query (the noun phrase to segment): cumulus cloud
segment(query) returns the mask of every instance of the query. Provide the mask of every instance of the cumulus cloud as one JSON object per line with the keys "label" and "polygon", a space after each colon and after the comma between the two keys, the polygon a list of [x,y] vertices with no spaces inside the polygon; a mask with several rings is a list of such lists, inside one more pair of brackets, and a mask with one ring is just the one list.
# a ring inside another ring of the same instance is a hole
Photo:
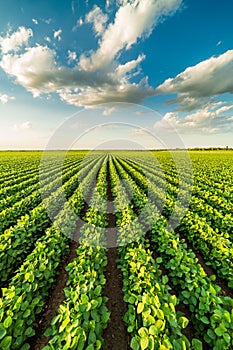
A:
{"label": "cumulus cloud", "polygon": [[101,87],[99,86],[96,88],[88,87],[80,88],[76,91],[73,92],[61,91],[60,94],[61,99],[72,105],[90,107],[98,104],[109,103],[114,101],[121,102],[125,102],[138,103],[147,97],[154,95],[154,89],[149,86],[146,81],[142,80],[139,84],[134,83],[130,84],[130,83],[122,85],[112,84],[105,84]]}
{"label": "cumulus cloud", "polygon": [[55,52],[47,47],[37,45],[36,47],[28,48],[25,53],[21,54],[8,54],[4,55],[0,64],[1,68],[8,74],[15,77],[17,82],[33,93],[35,97],[40,94],[40,90],[49,92],[49,86],[54,84],[50,80],[52,72],[56,69]]}
{"label": "cumulus cloud", "polygon": [[115,17],[114,22],[109,24],[102,36],[98,50],[89,57],[85,55],[82,56],[80,60],[80,66],[86,70],[93,70],[102,68],[108,66],[120,51],[124,49],[128,50],[141,38],[149,37],[153,29],[163,17],[171,15],[178,9],[182,2],[182,0],[159,0],[155,2],[154,0],[143,0],[139,1],[135,0],[130,2],[125,2],[118,10]]}
{"label": "cumulus cloud", "polygon": [[58,39],[56,40],[61,41],[61,35],[60,35],[62,32],[62,30],[60,29],[54,32],[54,39]]}
{"label": "cumulus cloud", "polygon": [[108,21],[108,16],[105,14],[103,12],[96,4],[93,9],[86,15],[85,20],[86,23],[90,23],[93,24],[93,27],[96,34],[98,36],[102,35],[105,29],[107,21]]}
{"label": "cumulus cloud", "polygon": [[24,27],[19,27],[17,31],[11,34],[10,35],[9,31],[5,37],[1,37],[0,35],[0,47],[3,54],[5,54],[11,51],[16,51],[20,49],[23,45],[27,45],[28,43],[29,38],[33,35],[33,33],[31,29],[27,29]]}
{"label": "cumulus cloud", "polygon": [[15,98],[15,97],[7,95],[8,94],[4,94],[0,93],[0,101],[2,104],[6,104],[9,100],[14,100]]}
{"label": "cumulus cloud", "polygon": [[217,57],[212,57],[195,65],[196,66],[189,67],[179,74],[174,78],[169,78],[156,89],[156,92],[160,94],[167,94],[178,93],[177,98],[170,102],[179,104],[181,110],[185,110],[189,111],[202,105],[206,102],[206,98],[216,95],[227,93],[233,93],[233,50],[229,50]]}
{"label": "cumulus cloud", "polygon": [[[16,82],[22,85],[36,97],[43,93],[49,93],[54,92],[58,93],[61,99],[69,104],[88,107],[101,103],[114,102],[126,102],[139,103],[147,97],[155,94],[155,90],[148,83],[148,78],[137,77],[137,83],[133,78],[140,73],[140,64],[146,57],[142,54],[137,58],[127,62],[119,62],[124,51],[130,49],[137,41],[150,35],[154,27],[166,16],[172,15],[179,7],[183,0],[140,0],[133,0],[121,2],[112,22],[105,28],[108,18],[96,5],[88,14],[85,19],[93,24],[96,33],[100,36],[97,50],[77,58],[76,53],[72,51],[68,51],[68,63],[74,62],[74,68],[66,67],[59,64],[56,59],[56,52],[48,47],[37,44],[33,47],[27,47],[22,53],[15,53],[5,52],[0,63],[1,68],[9,75],[15,78]],[[62,31],[60,28],[54,32],[54,39],[60,40]]]}
{"label": "cumulus cloud", "polygon": [[33,18],[32,21],[34,24],[38,25],[38,20]]}
{"label": "cumulus cloud", "polygon": [[166,113],[162,120],[155,123],[155,130],[162,132],[173,132],[174,129],[178,132],[182,134],[190,134],[202,132],[203,133],[212,133],[232,131],[233,129],[232,116],[225,115],[224,113],[233,109],[233,105],[223,106],[219,108],[214,104],[210,104],[203,108],[199,109],[193,113],[189,114],[182,118],[180,117],[178,112],[172,112]]}

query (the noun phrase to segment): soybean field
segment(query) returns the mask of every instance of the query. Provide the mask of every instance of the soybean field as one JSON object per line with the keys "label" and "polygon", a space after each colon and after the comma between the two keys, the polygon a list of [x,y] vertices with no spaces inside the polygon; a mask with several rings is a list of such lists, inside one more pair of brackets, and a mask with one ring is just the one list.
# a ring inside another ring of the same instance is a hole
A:
{"label": "soybean field", "polygon": [[96,350],[101,349],[122,350],[159,349],[192,350],[211,349],[218,350],[233,349],[233,151],[162,151],[71,151],[66,154],[62,151],[32,152],[0,152],[0,279],[1,287],[0,310],[0,349],[39,350]]}

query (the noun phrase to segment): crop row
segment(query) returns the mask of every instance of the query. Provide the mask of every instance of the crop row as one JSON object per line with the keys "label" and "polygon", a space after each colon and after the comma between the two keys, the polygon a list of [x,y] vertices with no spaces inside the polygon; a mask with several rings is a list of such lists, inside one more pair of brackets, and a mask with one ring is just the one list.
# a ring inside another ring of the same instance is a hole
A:
{"label": "crop row", "polygon": [[18,349],[25,350],[31,347],[26,341],[35,334],[35,330],[34,326],[37,315],[41,312],[45,304],[45,299],[48,294],[57,274],[57,270],[63,255],[67,253],[69,245],[69,239],[75,231],[77,224],[77,216],[79,216],[84,205],[84,198],[90,190],[91,185],[95,178],[98,168],[93,167],[87,175],[86,187],[82,186],[82,193],[79,187],[64,205],[64,207],[55,220],[53,224],[37,242],[33,251],[28,256],[25,261],[11,281],[8,288],[3,288],[3,296],[0,300],[0,337],[1,339],[0,348],[5,350],[12,349]]}
{"label": "crop row", "polygon": [[92,165],[94,170],[98,168],[100,160],[96,162],[94,159],[95,167],[92,163],[87,165],[79,172],[75,169],[69,171],[69,176],[66,183],[60,188],[53,192],[55,188],[59,185],[59,179],[54,180],[49,186],[50,187],[46,190],[48,194],[52,193],[49,197],[31,211],[30,215],[26,215],[19,220],[18,221],[17,225],[7,230],[0,236],[1,248],[0,254],[1,280],[5,282],[20,264],[33,247],[35,242],[50,224],[50,219],[54,218],[57,213],[61,210],[64,204],[64,192],[67,198],[69,198],[77,187],[79,178],[82,173],[88,174]]}
{"label": "crop row", "polygon": [[[192,244],[202,252],[207,262],[210,262],[212,266],[220,277],[227,280],[229,287],[233,287],[233,267],[232,263],[233,259],[233,251],[232,244],[233,244],[229,238],[228,232],[220,232],[213,229],[208,223],[206,217],[202,218],[198,214],[194,211],[188,210],[185,216],[182,220],[179,226],[179,230],[184,233]],[[131,168],[128,163],[125,163],[125,167],[129,169],[134,179],[137,183],[141,182],[141,186],[145,187],[145,183],[147,183],[147,178],[151,180],[150,185],[150,193],[154,193],[156,198],[159,196],[157,187],[152,190],[153,186],[152,185],[157,182],[157,177],[154,178],[153,174],[147,170],[146,176],[143,180],[143,174],[137,175],[135,166]],[[174,199],[167,197],[163,209],[163,214],[167,217],[169,217],[173,210],[174,206]],[[177,207],[177,212],[183,214],[184,210],[182,204],[176,203]],[[231,228],[230,219],[225,218],[225,221]],[[156,199],[156,206],[159,201]],[[184,190],[183,196],[185,196],[185,192]],[[161,209],[160,205],[158,209]],[[144,172],[146,171],[144,167]],[[190,206],[192,209],[192,204]],[[164,196],[160,201],[161,202]]]}
{"label": "crop row", "polygon": [[[0,212],[0,232],[7,228],[16,223],[17,219],[24,215],[41,203],[41,190],[43,193],[44,197],[47,197],[59,187],[61,180],[57,176],[57,172],[51,174],[47,174],[48,177],[44,181],[39,184],[38,182],[30,186],[24,191],[17,192],[17,195],[14,194],[2,201],[2,205],[7,205],[7,208]],[[77,172],[78,167],[72,167],[68,166],[66,170],[62,176],[62,183],[66,182],[70,178]],[[11,206],[9,205],[13,202],[14,204]],[[20,197],[24,197],[21,200]]]}
{"label": "crop row", "polygon": [[[117,162],[110,164],[110,170],[113,195],[116,197],[114,202],[117,214],[117,221],[119,237],[118,242],[120,246],[119,250],[120,256],[120,265],[123,275],[123,284],[124,300],[128,306],[124,319],[128,326],[128,330],[132,335],[130,347],[135,350],[144,349],[156,349],[189,348],[190,344],[187,338],[182,334],[181,330],[187,326],[188,320],[180,313],[175,310],[177,300],[175,296],[170,294],[166,276],[161,276],[161,271],[159,267],[159,263],[154,260],[151,253],[148,249],[149,245],[144,233],[143,228],[137,219],[128,202],[129,198],[127,193],[131,191],[130,184],[131,180]],[[120,176],[128,181],[126,187],[128,187],[128,191],[119,182]],[[121,209],[124,202],[125,209]],[[199,340],[194,339],[193,344]]]}
{"label": "crop row", "polygon": [[[76,349],[80,350],[85,349],[90,350],[97,349],[101,349],[104,343],[102,335],[103,331],[107,324],[110,314],[105,304],[108,298],[102,296],[102,291],[106,281],[104,274],[105,267],[107,263],[105,245],[105,226],[107,225],[106,210],[106,194],[107,184],[106,177],[106,159],[98,175],[97,183],[90,202],[90,207],[85,216],[86,223],[82,226],[81,231],[80,245],[76,251],[77,256],[66,268],[69,274],[67,286],[65,293],[66,299],[59,307],[57,316],[52,319],[52,329],[48,329],[44,334],[53,336],[48,345],[43,348],[44,350],[51,349]],[[100,217],[99,213],[103,214]],[[101,204],[101,197],[103,200]]]}
{"label": "crop row", "polygon": [[166,229],[167,224],[166,220],[162,218],[152,201],[146,208],[146,212],[144,226],[148,228],[148,220],[153,227],[150,232],[157,251],[159,251],[160,255],[159,261],[162,262],[174,287],[179,291],[179,299],[189,306],[192,316],[192,320],[199,335],[205,330],[204,340],[211,346],[214,346],[214,349],[230,349],[233,343],[232,332],[233,311],[231,312],[233,301],[231,298],[223,297],[219,297],[220,288],[212,283],[210,279],[206,275],[202,267],[198,264],[194,254],[191,250],[187,250],[187,246],[173,231],[169,232]]}

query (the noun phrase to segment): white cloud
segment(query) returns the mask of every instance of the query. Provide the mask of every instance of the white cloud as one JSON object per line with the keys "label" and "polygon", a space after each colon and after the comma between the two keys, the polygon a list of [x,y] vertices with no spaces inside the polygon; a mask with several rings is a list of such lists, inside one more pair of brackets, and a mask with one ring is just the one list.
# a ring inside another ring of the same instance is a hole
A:
{"label": "white cloud", "polygon": [[45,39],[45,42],[46,40],[49,44],[51,41],[51,40],[47,35],[44,39]]}
{"label": "white cloud", "polygon": [[33,18],[32,21],[34,24],[38,25],[38,20]]}
{"label": "white cloud", "polygon": [[[149,86],[147,77],[142,78],[133,83],[131,78],[140,73],[140,64],[146,56],[142,54],[136,59],[123,63],[119,63],[123,51],[128,49],[140,39],[149,36],[153,29],[163,17],[173,14],[178,8],[183,0],[140,0],[122,3],[117,11],[113,22],[105,28],[107,18],[97,6],[87,15],[87,20],[94,24],[96,33],[101,34],[96,52],[89,52],[89,56],[82,55],[78,60],[75,52],[68,51],[68,63],[77,60],[72,68],[59,65],[56,61],[56,52],[46,46],[38,45],[26,48],[24,52],[19,54],[13,53],[4,54],[0,63],[1,68],[9,75],[15,78],[16,82],[23,86],[36,97],[43,93],[56,92],[64,102],[78,106],[90,107],[97,104],[111,102],[126,102],[139,103],[147,97],[155,94],[155,90]],[[54,32],[54,38],[60,40],[61,29]],[[94,17],[93,10],[98,20],[98,24]]]}
{"label": "white cloud", "polygon": [[77,56],[76,52],[75,52],[68,50],[68,62],[69,64],[72,63],[72,62],[77,60]]}
{"label": "white cloud", "polygon": [[46,19],[42,18],[40,18],[41,21],[49,25],[52,21],[52,19],[50,18]]}
{"label": "white cloud", "polygon": [[224,113],[233,109],[233,105],[225,106],[216,109],[216,104],[213,103],[203,108],[197,110],[196,112],[189,114],[182,118],[180,117],[178,112],[172,112],[166,113],[162,120],[155,123],[155,130],[162,132],[162,131],[173,132],[175,128],[175,130],[182,134],[207,133],[212,133],[232,131],[233,127],[231,116],[224,115]]}
{"label": "white cloud", "polygon": [[112,113],[116,111],[116,108],[114,107],[110,107],[112,108],[106,108],[103,112],[103,116],[108,116],[112,114]]}
{"label": "white cloud", "polygon": [[[127,80],[128,79],[135,75],[139,73],[139,71],[136,71],[138,72],[132,74],[132,70],[133,71],[136,69],[138,69],[138,65],[144,60],[146,56],[144,55],[139,55],[137,59],[136,60],[132,60],[122,65],[118,65],[117,69],[116,67],[116,72],[119,77],[123,78],[127,76]],[[130,73],[130,77],[129,75]]]}
{"label": "white cloud", "polygon": [[29,129],[33,128],[32,127],[32,123],[29,121],[26,122],[21,124],[20,127],[20,128],[24,130]]}
{"label": "white cloud", "polygon": [[96,4],[91,11],[86,15],[85,20],[86,23],[92,23],[96,34],[97,35],[99,36],[102,35],[105,29],[106,24],[108,20],[108,16],[105,14],[103,12]]}
{"label": "white cloud", "polygon": [[89,107],[94,105],[112,102],[125,102],[138,103],[147,97],[154,95],[154,90],[146,83],[148,82],[143,80],[137,84],[136,83],[120,85],[112,84],[104,84],[101,88],[101,86],[95,87],[97,88],[89,87],[79,88],[78,91],[61,91],[60,94],[61,99],[72,105]]}
{"label": "white cloud", "polygon": [[60,29],[54,32],[54,39],[58,39],[56,40],[61,41],[61,35],[60,35],[62,32],[62,30]]}
{"label": "white cloud", "polygon": [[6,104],[9,100],[14,100],[15,98],[15,97],[7,95],[8,94],[4,94],[0,93],[0,101],[2,104]]}
{"label": "white cloud", "polygon": [[143,0],[139,1],[135,0],[124,4],[118,9],[113,23],[109,24],[101,39],[99,49],[89,57],[83,55],[80,60],[80,66],[86,70],[103,68],[109,65],[119,52],[124,49],[127,50],[141,38],[148,37],[154,28],[164,16],[172,15],[179,7],[182,1],[183,0],[159,0],[155,2],[154,0]]}
{"label": "white cloud", "polygon": [[14,124],[13,129],[18,132],[18,131],[23,130],[28,130],[32,129],[32,123],[30,121],[26,121],[28,122],[25,122],[19,125],[18,124]]}
{"label": "white cloud", "polygon": [[156,92],[162,94],[167,94],[178,93],[177,98],[171,102],[180,104],[180,110],[191,110],[206,103],[206,98],[220,94],[229,93],[233,93],[233,50],[230,50],[217,57],[212,57],[195,65],[196,66],[189,67],[183,72],[179,74],[174,78],[169,78],[156,89]]}
{"label": "white cloud", "polygon": [[141,135],[148,135],[148,133],[150,133],[149,129],[145,128],[133,128],[135,129],[131,129],[129,132],[130,135],[136,135],[134,136]]}
{"label": "white cloud", "polygon": [[47,47],[44,47],[39,45],[32,48],[28,48],[24,54],[18,55],[14,55],[10,54],[4,55],[0,64],[1,68],[8,74],[15,77],[18,83],[26,88],[34,94],[34,96],[38,96],[40,93],[40,89],[43,91],[55,91],[51,88],[53,87],[53,83],[51,83],[51,73],[55,70],[56,66],[55,57],[55,52]]}
{"label": "white cloud", "polygon": [[84,24],[83,18],[81,16],[77,21],[75,26],[73,26],[72,31],[74,32],[75,31]]}
{"label": "white cloud", "polygon": [[20,49],[23,45],[27,45],[29,38],[34,35],[33,34],[32,30],[30,28],[28,29],[24,27],[19,27],[17,31],[12,34],[11,34],[8,32],[5,38],[0,36],[0,47],[2,51],[3,54],[5,54],[11,51],[16,51]]}

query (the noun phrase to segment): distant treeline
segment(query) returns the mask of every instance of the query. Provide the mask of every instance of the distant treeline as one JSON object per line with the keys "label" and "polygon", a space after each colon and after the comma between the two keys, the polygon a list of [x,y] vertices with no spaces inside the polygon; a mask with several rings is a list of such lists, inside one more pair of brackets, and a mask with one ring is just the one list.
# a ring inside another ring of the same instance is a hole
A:
{"label": "distant treeline", "polygon": [[210,147],[206,148],[202,147],[188,148],[188,150],[192,150],[205,151],[210,151],[225,150],[233,150],[233,148],[231,148],[227,146],[225,147]]}

